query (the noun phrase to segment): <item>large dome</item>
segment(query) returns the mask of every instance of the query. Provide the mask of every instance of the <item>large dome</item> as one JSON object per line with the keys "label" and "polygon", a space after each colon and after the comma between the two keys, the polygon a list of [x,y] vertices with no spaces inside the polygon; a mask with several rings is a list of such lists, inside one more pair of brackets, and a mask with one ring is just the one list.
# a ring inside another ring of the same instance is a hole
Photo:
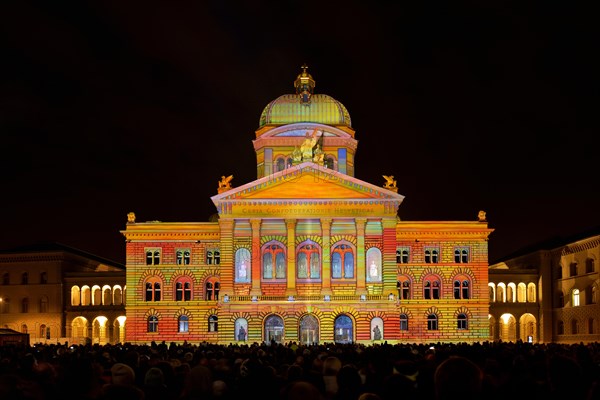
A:
{"label": "large dome", "polygon": [[307,122],[338,126],[343,125],[351,128],[351,121],[349,113],[343,104],[328,95],[320,94],[314,94],[315,82],[311,75],[307,72],[307,68],[306,64],[302,66],[303,71],[299,74],[294,82],[295,94],[282,95],[268,104],[264,109],[261,115],[259,123],[259,128],[268,125],[283,125],[295,123]]}
{"label": "large dome", "polygon": [[303,102],[297,94],[287,94],[279,97],[268,104],[264,109],[260,117],[259,128],[268,125],[282,125],[301,122],[307,122],[320,123],[330,125],[343,125],[351,127],[351,119],[348,111],[344,105],[330,96],[323,94],[312,94],[308,102]]}

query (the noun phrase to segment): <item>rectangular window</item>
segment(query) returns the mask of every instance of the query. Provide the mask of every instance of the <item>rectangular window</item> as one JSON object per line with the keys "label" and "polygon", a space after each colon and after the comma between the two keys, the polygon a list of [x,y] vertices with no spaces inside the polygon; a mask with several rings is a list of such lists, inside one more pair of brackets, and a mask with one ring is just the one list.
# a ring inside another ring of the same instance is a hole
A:
{"label": "rectangular window", "polygon": [[410,247],[398,247],[396,251],[396,263],[402,264],[406,264],[410,262]]}
{"label": "rectangular window", "polygon": [[468,263],[469,261],[469,248],[467,247],[456,247],[454,251],[454,262],[457,263]]}
{"label": "rectangular window", "polygon": [[161,249],[159,248],[148,248],[146,249],[145,250],[145,259],[146,265],[159,265],[160,263],[161,253]]}
{"label": "rectangular window", "polygon": [[424,249],[424,261],[429,264],[432,263],[438,263],[439,261],[439,249],[436,247],[428,247]]}

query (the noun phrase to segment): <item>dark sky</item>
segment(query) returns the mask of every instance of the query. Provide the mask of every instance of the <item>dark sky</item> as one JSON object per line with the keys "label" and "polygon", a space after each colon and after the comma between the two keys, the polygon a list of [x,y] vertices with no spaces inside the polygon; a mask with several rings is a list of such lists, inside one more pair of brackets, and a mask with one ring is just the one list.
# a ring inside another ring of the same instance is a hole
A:
{"label": "dark sky", "polygon": [[348,108],[358,143],[355,177],[377,185],[385,183],[382,175],[394,175],[404,200],[398,212],[402,220],[475,220],[479,210],[485,210],[491,229],[489,248],[491,261],[556,235],[569,235],[600,226],[600,179],[598,26],[595,13],[574,2],[487,1],[413,2],[389,1],[258,1],[236,2],[218,0],[181,2],[79,1],[4,2],[0,7],[0,97],[2,248],[54,240],[123,263],[126,248],[120,230],[125,228],[127,211],[135,211],[139,221],[205,221],[216,211],[210,199],[221,176],[234,174],[234,187],[256,179],[256,162],[252,142],[264,105],[283,94],[292,93],[294,79],[305,62],[316,81],[316,93],[329,94]]}

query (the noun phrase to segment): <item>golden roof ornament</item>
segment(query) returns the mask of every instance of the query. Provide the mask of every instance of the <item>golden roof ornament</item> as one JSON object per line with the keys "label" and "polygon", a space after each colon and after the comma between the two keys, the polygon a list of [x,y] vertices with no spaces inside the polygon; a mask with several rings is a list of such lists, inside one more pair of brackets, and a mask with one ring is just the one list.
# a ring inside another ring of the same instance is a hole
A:
{"label": "golden roof ornament", "polygon": [[382,175],[386,181],[383,186],[383,188],[396,192],[398,190],[396,185],[397,183],[397,181],[395,180],[393,175],[388,176],[386,175]]}
{"label": "golden roof ornament", "polygon": [[130,223],[135,223],[136,219],[135,213],[133,212],[129,212],[127,215],[127,222]]}
{"label": "golden roof ornament", "polygon": [[310,74],[307,71],[308,66],[305,64],[301,67],[303,71],[299,74],[294,82],[294,85],[296,89],[296,93],[298,96],[301,103],[305,104],[309,104],[310,98],[314,92],[314,88],[316,85],[314,80]]}
{"label": "golden roof ornament", "polygon": [[486,222],[486,212],[482,210],[481,209],[478,213],[478,221],[481,222]]}
{"label": "golden roof ornament", "polygon": [[221,180],[218,184],[218,192],[219,194],[226,191],[230,190],[232,188],[231,183],[232,178],[233,180],[233,175],[227,176],[229,177],[223,176],[222,175]]}

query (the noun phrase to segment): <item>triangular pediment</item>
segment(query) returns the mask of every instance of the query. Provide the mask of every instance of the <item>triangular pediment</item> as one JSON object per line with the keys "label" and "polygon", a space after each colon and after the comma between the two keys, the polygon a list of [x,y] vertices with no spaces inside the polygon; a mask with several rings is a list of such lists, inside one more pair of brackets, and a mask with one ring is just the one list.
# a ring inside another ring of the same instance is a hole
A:
{"label": "triangular pediment", "polygon": [[273,212],[279,215],[287,215],[288,211],[305,216],[346,215],[350,213],[358,215],[394,215],[405,197],[394,192],[311,162],[305,162],[211,197],[220,214],[227,213],[237,217],[250,214],[264,217]]}
{"label": "triangular pediment", "polygon": [[306,162],[262,178],[212,197],[213,201],[233,199],[239,200],[246,199],[250,200],[267,199],[369,199],[402,201],[405,197],[382,187],[371,184],[339,172],[332,170],[311,162]]}

